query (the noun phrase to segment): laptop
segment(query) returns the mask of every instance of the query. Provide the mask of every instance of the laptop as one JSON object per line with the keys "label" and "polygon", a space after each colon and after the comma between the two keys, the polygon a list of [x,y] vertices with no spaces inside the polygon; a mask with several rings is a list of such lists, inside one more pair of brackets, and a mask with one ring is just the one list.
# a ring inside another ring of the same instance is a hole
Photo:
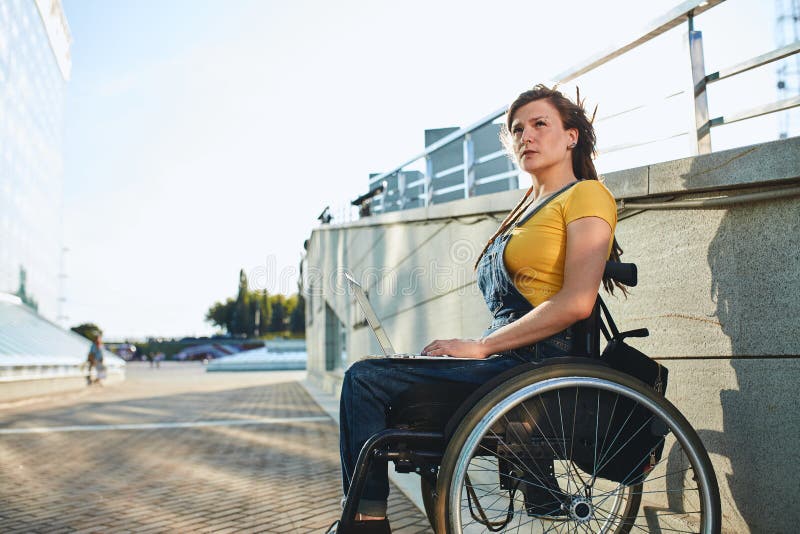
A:
{"label": "laptop", "polygon": [[419,354],[403,353],[397,353],[394,349],[388,336],[382,324],[370,302],[363,288],[349,273],[345,272],[344,274],[351,292],[361,308],[367,321],[383,351],[384,355],[377,355],[367,356],[368,358],[381,357],[402,359],[435,360],[442,360],[443,358],[457,360],[470,360],[473,358],[442,356],[431,356]]}

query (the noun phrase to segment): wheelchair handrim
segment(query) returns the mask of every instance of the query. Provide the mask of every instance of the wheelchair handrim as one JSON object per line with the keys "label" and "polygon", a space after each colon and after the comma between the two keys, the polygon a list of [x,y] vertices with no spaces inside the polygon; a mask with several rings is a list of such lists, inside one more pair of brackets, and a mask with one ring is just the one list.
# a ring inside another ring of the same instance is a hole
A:
{"label": "wheelchair handrim", "polygon": [[[508,396],[488,411],[466,439],[456,463],[449,498],[452,503],[460,502],[462,488],[469,463],[479,446],[483,432],[494,424],[513,407],[537,395],[568,387],[590,387],[619,394],[640,403],[667,422],[671,431],[689,458],[692,466],[700,466],[704,463],[698,450],[690,444],[692,438],[684,427],[687,423],[676,418],[667,410],[647,394],[628,386],[601,378],[586,376],[568,376],[547,379],[525,386]],[[703,513],[714,510],[711,491],[712,483],[705,469],[693,469],[699,484],[706,491],[701,491],[701,532],[717,532],[720,526],[715,524],[714,513]],[[460,506],[456,506],[454,510],[458,524],[462,524]],[[672,406],[665,398],[660,401]]]}

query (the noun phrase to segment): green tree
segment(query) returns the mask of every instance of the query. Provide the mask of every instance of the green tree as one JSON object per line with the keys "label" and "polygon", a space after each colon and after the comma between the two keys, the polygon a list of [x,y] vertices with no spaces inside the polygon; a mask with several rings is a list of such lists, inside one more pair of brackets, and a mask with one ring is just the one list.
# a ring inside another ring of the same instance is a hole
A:
{"label": "green tree", "polygon": [[262,335],[268,332],[271,319],[272,307],[271,309],[270,297],[266,289],[264,289],[261,294],[254,293],[253,298],[259,302],[259,312],[260,310],[259,319],[259,334]]}
{"label": "green tree", "polygon": [[92,323],[84,323],[79,325],[78,325],[71,328],[72,331],[92,341],[93,341],[100,335],[102,335],[102,331],[96,324]]}
{"label": "green tree", "polygon": [[271,314],[269,332],[283,332],[286,328],[287,313],[286,310],[286,296],[279,294],[271,297]]}
{"label": "green tree", "polygon": [[240,269],[238,293],[234,305],[232,321],[230,330],[232,334],[243,334],[247,336],[252,335],[253,329],[253,318],[250,306],[250,293],[248,287],[248,281],[244,269]]}
{"label": "green tree", "polygon": [[296,303],[289,317],[289,330],[293,333],[305,333],[305,300],[302,294],[298,293],[296,296]]}
{"label": "green tree", "polygon": [[229,298],[223,302],[215,302],[206,312],[205,320],[210,323],[223,329],[229,334],[235,335],[256,336],[271,333],[285,333],[287,329],[293,333],[303,333],[305,329],[305,301],[300,292],[289,297],[280,294],[270,295],[266,290],[256,291],[249,291],[247,277],[244,270],[240,270],[238,292],[236,298]]}
{"label": "green tree", "polygon": [[232,298],[228,298],[225,302],[215,302],[206,313],[205,320],[218,327],[224,329],[227,333],[231,333],[234,306],[236,301]]}

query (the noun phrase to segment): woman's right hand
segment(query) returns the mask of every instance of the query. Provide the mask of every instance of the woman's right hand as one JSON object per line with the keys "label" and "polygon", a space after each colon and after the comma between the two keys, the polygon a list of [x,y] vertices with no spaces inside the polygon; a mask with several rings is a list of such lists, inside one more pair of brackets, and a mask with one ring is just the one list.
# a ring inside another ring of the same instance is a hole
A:
{"label": "woman's right hand", "polygon": [[422,355],[429,356],[455,357],[481,359],[487,358],[490,354],[486,347],[481,340],[469,339],[450,339],[446,340],[434,340],[422,349]]}

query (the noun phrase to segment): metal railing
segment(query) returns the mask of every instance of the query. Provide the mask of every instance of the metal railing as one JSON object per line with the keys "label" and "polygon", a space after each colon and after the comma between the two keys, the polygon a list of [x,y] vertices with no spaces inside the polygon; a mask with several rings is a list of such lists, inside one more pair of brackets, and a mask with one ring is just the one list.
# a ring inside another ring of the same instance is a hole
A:
{"label": "metal railing", "polygon": [[[800,106],[800,96],[795,96],[726,115],[710,118],[707,91],[709,85],[796,54],[800,51],[800,42],[795,42],[711,73],[705,71],[702,32],[695,29],[694,20],[696,16],[721,4],[726,0],[688,0],[649,23],[641,31],[582,61],[554,77],[553,81],[560,84],[570,82],[685,23],[689,27],[684,41],[688,49],[688,62],[687,87],[647,101],[631,105],[622,110],[597,118],[596,124],[615,119],[630,113],[683,96],[688,98],[694,121],[681,129],[663,134],[659,137],[599,147],[597,152],[604,154],[625,150],[681,136],[690,136],[688,155],[711,153],[711,133],[713,128]],[[371,198],[370,214],[429,205],[480,194],[479,189],[489,184],[507,182],[505,189],[516,189],[519,174],[500,147],[487,153],[476,155],[473,137],[489,125],[496,125],[508,108],[504,105],[465,128],[455,130],[427,146],[424,151],[390,170],[370,178],[370,190],[383,186],[383,192],[377,193]],[[460,144],[461,162],[439,169],[434,165],[437,155],[449,150],[451,155],[457,153]],[[356,218],[357,210],[338,208],[342,218],[333,218],[334,223],[348,222]],[[492,171],[478,176],[477,171],[488,164],[496,166]],[[500,159],[507,161],[507,168],[497,168]],[[386,187],[391,180],[397,187]]]}

